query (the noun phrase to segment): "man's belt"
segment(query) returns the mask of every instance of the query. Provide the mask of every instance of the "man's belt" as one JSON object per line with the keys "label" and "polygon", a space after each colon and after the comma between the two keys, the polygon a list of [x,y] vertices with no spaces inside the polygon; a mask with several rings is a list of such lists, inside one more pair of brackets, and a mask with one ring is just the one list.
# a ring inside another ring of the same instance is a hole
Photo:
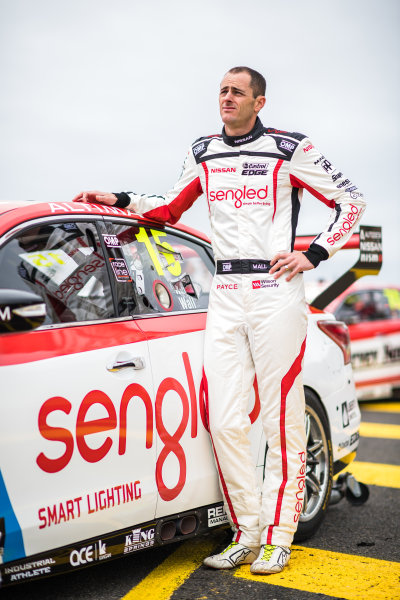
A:
{"label": "man's belt", "polygon": [[232,259],[230,260],[217,260],[217,274],[237,274],[258,273],[256,272],[264,273],[269,272],[271,267],[270,261],[262,259]]}

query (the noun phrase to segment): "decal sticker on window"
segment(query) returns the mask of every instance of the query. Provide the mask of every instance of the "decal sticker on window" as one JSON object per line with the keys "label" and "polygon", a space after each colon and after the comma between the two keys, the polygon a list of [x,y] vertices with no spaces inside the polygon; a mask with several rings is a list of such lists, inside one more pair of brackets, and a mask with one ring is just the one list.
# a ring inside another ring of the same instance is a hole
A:
{"label": "decal sticker on window", "polygon": [[121,246],[120,242],[117,236],[118,235],[102,234],[105,245],[109,248],[120,248]]}
{"label": "decal sticker on window", "polygon": [[156,244],[157,253],[151,242],[145,228],[141,227],[136,235],[137,241],[144,244],[155,268],[159,276],[166,276],[162,267],[166,267],[170,273],[176,277],[180,275],[182,270],[179,260],[182,258],[180,253],[175,252],[170,244],[166,242],[161,242],[159,238],[168,235],[164,232],[151,229],[150,231]]}
{"label": "decal sticker on window", "polygon": [[40,252],[24,253],[19,254],[20,258],[34,267],[39,271],[44,274],[53,282],[57,285],[59,285],[70,275],[74,272],[78,265],[67,253],[60,249],[50,250],[40,250]]}
{"label": "decal sticker on window", "polygon": [[116,258],[109,258],[110,263],[117,281],[120,282],[131,282],[132,280],[130,275],[128,269],[127,265],[124,259]]}

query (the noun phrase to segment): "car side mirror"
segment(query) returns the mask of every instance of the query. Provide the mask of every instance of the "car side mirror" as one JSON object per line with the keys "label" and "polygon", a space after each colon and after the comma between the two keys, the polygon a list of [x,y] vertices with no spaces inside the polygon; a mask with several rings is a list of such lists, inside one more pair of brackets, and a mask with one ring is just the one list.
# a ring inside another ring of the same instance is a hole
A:
{"label": "car side mirror", "polygon": [[0,289],[0,333],[7,333],[33,330],[42,325],[46,317],[46,306],[41,297],[33,293],[19,290],[9,289]]}

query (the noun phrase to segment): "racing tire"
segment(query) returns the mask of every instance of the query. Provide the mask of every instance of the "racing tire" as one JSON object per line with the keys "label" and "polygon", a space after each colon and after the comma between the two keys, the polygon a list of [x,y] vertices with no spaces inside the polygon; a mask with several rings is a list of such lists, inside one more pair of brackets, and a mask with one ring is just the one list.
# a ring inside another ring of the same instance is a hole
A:
{"label": "racing tire", "polygon": [[328,419],[321,403],[317,396],[309,389],[305,388],[306,413],[305,418],[307,451],[306,472],[303,509],[299,519],[298,529],[294,537],[295,542],[303,541],[315,534],[325,516],[329,503],[333,479],[333,460],[331,436]]}

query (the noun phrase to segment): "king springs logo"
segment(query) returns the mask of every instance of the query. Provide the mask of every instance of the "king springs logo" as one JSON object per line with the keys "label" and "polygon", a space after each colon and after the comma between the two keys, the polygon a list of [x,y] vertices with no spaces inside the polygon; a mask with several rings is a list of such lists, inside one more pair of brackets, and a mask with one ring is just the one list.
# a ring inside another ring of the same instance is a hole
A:
{"label": "king springs logo", "polygon": [[[268,195],[268,185],[262,188],[257,190],[253,188],[248,188],[245,185],[243,189],[218,190],[218,191],[211,190],[209,194],[209,199],[211,202],[215,201],[234,200],[236,208],[240,208],[243,204],[246,204],[245,200],[265,200]],[[261,203],[265,205],[270,203]],[[254,205],[254,202],[249,203]]]}

